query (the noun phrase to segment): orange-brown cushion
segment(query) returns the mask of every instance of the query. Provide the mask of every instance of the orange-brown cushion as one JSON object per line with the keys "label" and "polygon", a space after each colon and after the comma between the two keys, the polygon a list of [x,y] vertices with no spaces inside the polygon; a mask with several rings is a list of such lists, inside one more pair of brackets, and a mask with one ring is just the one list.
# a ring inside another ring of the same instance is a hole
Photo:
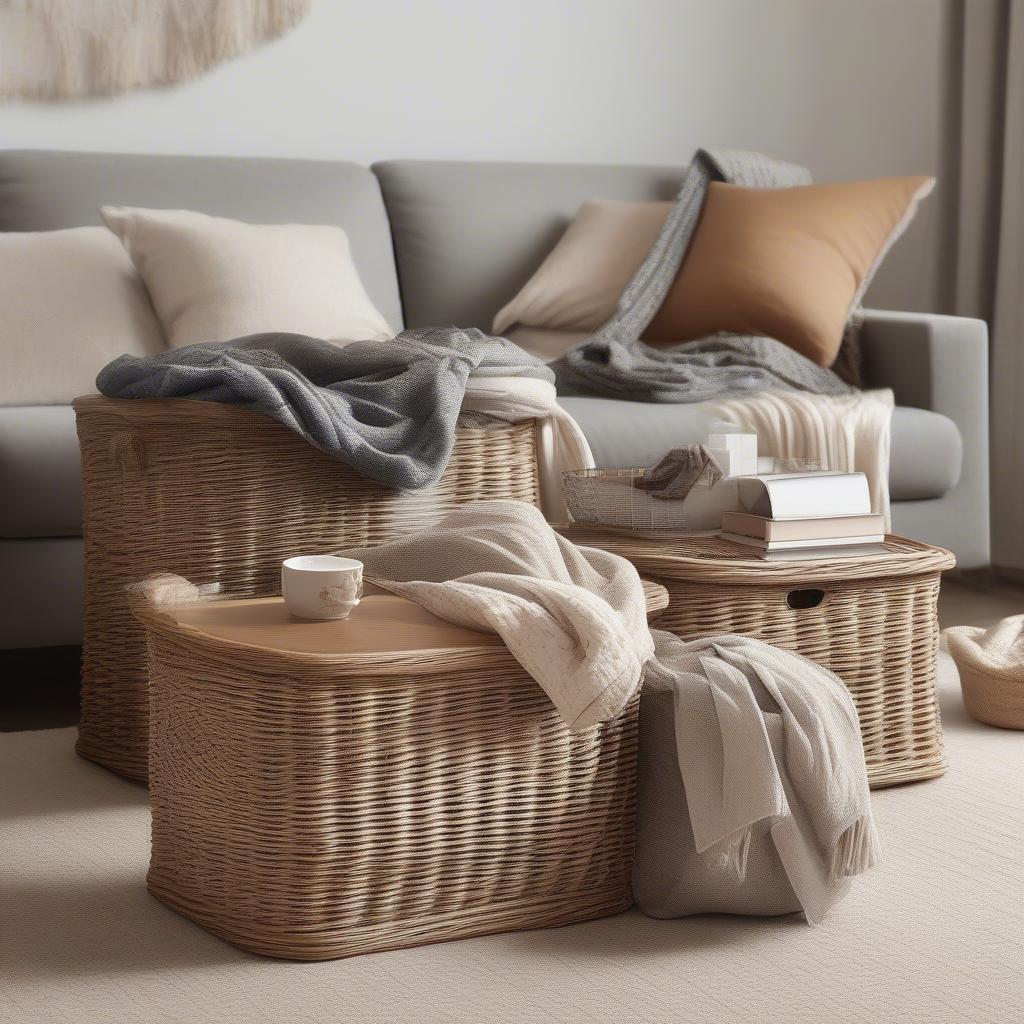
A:
{"label": "orange-brown cushion", "polygon": [[883,256],[913,216],[918,203],[932,189],[935,179],[921,176],[773,189],[748,188],[717,182],[711,183],[692,243],[666,299],[645,332],[644,340],[656,345],[673,345],[721,331],[774,337],[824,366],[832,365],[839,350],[845,326]]}

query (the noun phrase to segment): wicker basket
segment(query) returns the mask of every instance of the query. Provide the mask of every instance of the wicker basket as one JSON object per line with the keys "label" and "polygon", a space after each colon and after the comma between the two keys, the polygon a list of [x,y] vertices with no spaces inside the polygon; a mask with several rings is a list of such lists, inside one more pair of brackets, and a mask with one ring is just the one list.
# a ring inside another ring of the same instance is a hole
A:
{"label": "wicker basket", "polygon": [[275,420],[226,405],[184,400],[128,401],[91,396],[75,401],[81,451],[85,553],[85,595],[81,718],[77,752],[129,778],[146,781],[148,705],[143,632],[127,611],[124,588],[157,571],[173,572],[243,596],[278,594],[280,561],[289,555],[383,542],[430,524],[458,504],[496,498],[538,502],[534,423],[458,430],[451,460],[441,481],[430,490],[408,493],[386,489],[325,455]]}
{"label": "wicker basket", "polygon": [[1006,617],[989,628],[962,626],[948,628],[944,634],[948,649],[957,666],[964,703],[969,714],[978,721],[1004,729],[1024,730],[1024,614]]}
{"label": "wicker basket", "polygon": [[646,578],[662,583],[669,592],[670,605],[657,624],[687,640],[727,633],[749,635],[800,654],[834,671],[850,690],[858,711],[871,786],[875,788],[939,776],[945,769],[935,685],[938,638],[937,603],[941,573],[956,564],[952,554],[943,549],[898,537],[887,538],[885,554],[853,558],[769,562],[751,558],[749,548],[717,538],[675,538],[651,541],[603,530],[571,525],[563,532],[576,542],[615,551],[629,559]]}
{"label": "wicker basket", "polygon": [[394,596],[370,596],[349,621],[290,623],[280,599],[215,602],[162,611],[150,604],[138,608],[150,637],[152,714],[150,760],[153,827],[148,889],[162,901],[232,943],[260,953],[302,960],[326,959],[501,931],[559,925],[617,913],[629,907],[634,834],[638,698],[610,723],[571,734],[546,696],[495,636],[459,629]]}

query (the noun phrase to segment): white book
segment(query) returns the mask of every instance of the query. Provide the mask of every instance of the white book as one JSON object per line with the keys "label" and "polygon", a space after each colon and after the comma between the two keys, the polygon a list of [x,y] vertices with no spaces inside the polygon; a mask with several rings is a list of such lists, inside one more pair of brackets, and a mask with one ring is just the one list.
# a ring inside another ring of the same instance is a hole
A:
{"label": "white book", "polygon": [[866,476],[862,473],[815,472],[811,473],[776,474],[742,477],[737,479],[738,497],[743,510],[756,515],[781,520],[860,515],[871,515],[870,496]]}
{"label": "white book", "polygon": [[880,544],[884,542],[884,534],[831,538],[825,538],[767,541],[725,531],[718,535],[730,541],[770,552],[802,549],[807,548],[822,549],[870,544]]}
{"label": "white book", "polygon": [[867,544],[863,545],[849,545],[840,547],[818,548],[807,548],[779,551],[758,551],[757,556],[761,559],[767,561],[796,561],[817,559],[826,560],[837,558],[856,557],[866,557],[872,555],[887,554],[888,548],[883,544]]}

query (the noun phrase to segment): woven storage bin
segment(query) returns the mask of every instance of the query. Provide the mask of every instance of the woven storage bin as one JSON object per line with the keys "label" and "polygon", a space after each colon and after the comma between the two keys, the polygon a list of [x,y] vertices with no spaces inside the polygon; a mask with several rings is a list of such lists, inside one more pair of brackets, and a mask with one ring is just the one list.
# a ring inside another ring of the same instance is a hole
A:
{"label": "woven storage bin", "polygon": [[189,400],[116,400],[92,396],[75,401],[82,465],[85,584],[81,719],[77,752],[127,777],[145,782],[148,709],[143,632],[128,612],[124,588],[156,572],[172,572],[243,596],[279,593],[281,559],[297,553],[324,553],[343,547],[380,543],[429,525],[458,504],[499,498],[538,503],[534,422],[458,431],[450,463],[437,486],[422,492],[397,492],[367,480],[345,465],[333,460],[275,420],[230,406]]}
{"label": "woven storage bin", "polygon": [[417,606],[390,595],[365,598],[350,620],[312,623],[289,621],[281,599],[214,602],[161,611],[149,604],[137,610],[149,629],[152,707],[150,773],[153,828],[148,887],[159,899],[230,942],[260,953],[296,959],[325,959],[494,932],[565,924],[620,912],[629,906],[634,834],[638,698],[610,722],[573,735],[546,696],[496,637],[444,624]]}
{"label": "woven storage bin", "polygon": [[642,532],[659,531],[682,531],[686,529],[687,521],[683,501],[669,501],[654,497],[637,485],[647,471],[642,468],[624,468],[620,469],[593,469],[564,472],[562,476],[562,489],[568,511],[574,522],[595,525],[602,525]]}
{"label": "woven storage bin", "polygon": [[656,625],[687,639],[730,633],[752,636],[807,657],[835,672],[849,689],[858,709],[870,784],[875,788],[939,776],[946,770],[935,686],[938,639],[937,602],[941,573],[953,567],[956,559],[947,550],[899,537],[887,537],[885,554],[827,560],[769,562],[752,558],[746,547],[719,538],[640,539],[629,534],[573,525],[562,532],[577,543],[606,548],[627,557],[645,577],[664,584],[671,603]]}

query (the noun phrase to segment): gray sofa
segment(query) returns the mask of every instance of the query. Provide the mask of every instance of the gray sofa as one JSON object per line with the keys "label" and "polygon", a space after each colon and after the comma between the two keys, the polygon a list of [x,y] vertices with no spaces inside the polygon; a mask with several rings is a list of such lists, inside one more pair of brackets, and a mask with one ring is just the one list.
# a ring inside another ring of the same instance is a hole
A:
{"label": "gray sofa", "polygon": [[[368,292],[394,327],[451,324],[489,328],[494,313],[520,288],[559,236],[581,202],[588,197],[636,199],[673,197],[682,168],[388,161],[368,169],[348,163],[277,160],[0,151],[0,231],[37,231],[96,224],[101,203],[186,208],[257,222],[331,223],[345,228]],[[952,548],[964,568],[988,563],[987,337],[982,321],[919,314],[870,312],[864,334],[869,384],[894,388],[898,405],[892,424],[891,492],[895,530]],[[71,407],[0,407],[0,649],[76,644],[80,640],[82,539],[77,438]],[[647,464],[671,444],[702,438],[706,425],[698,410],[684,405],[650,405],[596,398],[568,398],[563,401],[587,433],[599,466]]]}

